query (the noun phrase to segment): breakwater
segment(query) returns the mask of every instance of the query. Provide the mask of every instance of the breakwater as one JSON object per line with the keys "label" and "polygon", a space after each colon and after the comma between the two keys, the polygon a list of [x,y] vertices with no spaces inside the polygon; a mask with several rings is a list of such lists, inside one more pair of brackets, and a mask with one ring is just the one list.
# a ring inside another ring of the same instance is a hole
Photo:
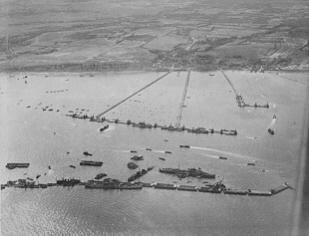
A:
{"label": "breakwater", "polygon": [[184,126],[180,127],[177,127],[172,125],[166,126],[168,125],[161,125],[156,123],[154,124],[147,123],[143,121],[144,122],[136,122],[129,120],[125,121],[121,121],[121,120],[117,118],[115,119],[110,119],[103,117],[99,118],[98,116],[85,114],[71,113],[69,113],[65,115],[74,119],[89,120],[90,122],[105,123],[103,122],[125,125],[137,128],[144,129],[159,129],[172,132],[185,132],[197,134],[218,134],[232,136],[236,136],[238,133],[236,129],[219,129],[219,130],[212,128],[198,127],[194,128],[188,128]]}
{"label": "breakwater", "polygon": [[204,186],[184,185],[165,183],[156,182],[152,183],[136,182],[123,182],[116,179],[107,178],[102,181],[96,180],[89,180],[84,182],[78,179],[62,179],[52,183],[39,184],[25,179],[19,179],[15,181],[9,181],[5,184],[1,184],[1,190],[8,188],[36,189],[44,189],[50,187],[66,187],[83,186],[87,189],[119,190],[142,190],[143,188],[147,188],[168,190],[185,191],[205,193],[223,194],[230,195],[252,196],[269,197],[277,194],[291,188],[287,183],[282,184],[275,188],[268,190],[241,189],[237,188],[228,188],[220,181],[213,184],[208,184]]}

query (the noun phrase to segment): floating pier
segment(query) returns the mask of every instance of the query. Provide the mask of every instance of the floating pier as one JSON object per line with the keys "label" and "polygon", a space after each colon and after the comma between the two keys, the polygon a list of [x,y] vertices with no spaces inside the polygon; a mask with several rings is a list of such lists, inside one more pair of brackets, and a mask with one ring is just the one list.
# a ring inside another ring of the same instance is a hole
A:
{"label": "floating pier", "polygon": [[292,188],[286,183],[283,184],[275,188],[271,189],[272,196],[273,195],[277,194],[289,188]]}
{"label": "floating pier", "polygon": [[198,191],[198,188],[195,186],[184,185],[180,185],[176,187],[177,190],[188,191]]}
{"label": "floating pier", "polygon": [[265,104],[257,104],[256,102],[252,105],[245,102],[242,96],[236,89],[232,82],[224,72],[222,69],[221,72],[226,80],[229,84],[233,91],[235,95],[237,105],[242,108],[245,107],[262,108],[266,108],[268,109],[270,107],[268,102]]}
{"label": "floating pier", "polygon": [[224,192],[224,194],[228,194],[239,195],[246,195],[248,194],[248,190],[234,189],[226,189],[222,192]]}
{"label": "floating pier", "polygon": [[173,184],[160,183],[156,183],[155,185],[154,183],[154,188],[157,189],[166,189],[175,190],[176,188],[177,187]]}

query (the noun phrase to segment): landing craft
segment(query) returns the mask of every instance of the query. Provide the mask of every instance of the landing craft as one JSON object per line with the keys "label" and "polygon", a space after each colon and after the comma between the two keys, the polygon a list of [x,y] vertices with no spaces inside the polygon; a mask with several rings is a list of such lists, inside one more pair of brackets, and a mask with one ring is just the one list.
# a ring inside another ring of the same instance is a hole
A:
{"label": "landing craft", "polygon": [[277,118],[275,114],[274,113],[273,118],[270,125],[269,126],[268,130],[267,130],[269,134],[274,135],[275,132],[274,131],[273,126],[275,125]]}

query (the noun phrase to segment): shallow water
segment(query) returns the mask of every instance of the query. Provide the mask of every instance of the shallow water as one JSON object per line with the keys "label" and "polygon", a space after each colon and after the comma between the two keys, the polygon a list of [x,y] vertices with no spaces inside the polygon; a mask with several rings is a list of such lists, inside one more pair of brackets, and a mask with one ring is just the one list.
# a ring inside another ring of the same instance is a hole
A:
{"label": "shallow water", "polygon": [[[3,183],[9,180],[40,175],[39,182],[49,182],[62,177],[76,177],[85,180],[93,178],[97,173],[104,172],[110,177],[125,180],[134,172],[125,166],[132,155],[128,151],[134,149],[144,156],[144,161],[138,162],[141,168],[155,166],[154,170],[140,179],[146,182],[161,182],[203,185],[203,180],[177,178],[159,173],[158,167],[198,167],[215,174],[228,186],[266,190],[288,181],[293,186],[295,182],[305,93],[305,85],[284,79],[271,73],[259,74],[227,71],[227,74],[246,101],[276,104],[269,109],[238,108],[231,89],[220,72],[210,77],[208,73],[192,72],[183,114],[182,124],[189,127],[197,127],[238,129],[238,137],[215,135],[202,135],[154,130],[143,130],[119,124],[110,124],[109,129],[102,133],[97,130],[105,125],[86,121],[73,119],[64,115],[70,110],[90,109],[89,114],[97,114],[161,75],[157,73],[97,74],[91,77],[87,74],[59,74],[28,73],[27,85],[22,78],[24,74],[1,75],[0,97],[2,118],[1,123],[1,179]],[[288,235],[294,191],[288,190],[269,198],[145,189],[138,191],[113,191],[87,190],[82,187],[67,188],[54,187],[46,189],[33,190],[7,189],[1,191],[2,235],[99,235],[103,233],[185,235]],[[146,121],[150,123],[175,124],[186,76],[184,72],[179,74],[173,73],[107,114],[107,118],[117,118],[121,120]],[[9,161],[31,162],[28,169],[7,170],[4,166]],[[101,160],[105,163],[100,168],[78,166],[81,159]],[[278,117],[274,127],[276,134],[271,137],[267,132],[267,128],[274,114]],[[192,145],[193,149],[180,149],[179,144]],[[54,109],[50,112],[40,109],[47,105]],[[83,151],[93,153],[92,157],[83,156]],[[227,156],[228,160],[218,160],[219,155]],[[257,166],[246,166],[254,160]],[[163,150],[171,150],[172,154],[164,154]],[[76,165],[76,169],[69,168],[71,164]],[[151,152],[144,150],[148,147],[152,148]],[[165,157],[165,162],[158,157]],[[53,168],[48,170],[48,164]]]}

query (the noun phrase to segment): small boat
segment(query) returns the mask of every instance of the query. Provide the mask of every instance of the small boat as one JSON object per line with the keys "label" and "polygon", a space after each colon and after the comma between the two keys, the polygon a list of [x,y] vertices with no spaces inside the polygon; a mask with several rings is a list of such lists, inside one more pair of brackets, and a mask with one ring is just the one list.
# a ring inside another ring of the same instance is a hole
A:
{"label": "small boat", "polygon": [[165,161],[166,159],[162,157],[159,157],[160,160]]}
{"label": "small boat", "polygon": [[77,167],[73,165],[70,165],[68,166],[75,169]]}
{"label": "small boat", "polygon": [[84,151],[83,154],[86,156],[91,156],[94,155],[88,152],[88,151]]}
{"label": "small boat", "polygon": [[274,135],[274,130],[270,128],[269,127],[268,132],[269,134]]}
{"label": "small boat", "polygon": [[97,180],[101,179],[107,176],[107,174],[105,173],[100,173],[96,175],[95,178]]}
{"label": "small boat", "polygon": [[223,156],[219,156],[219,159],[223,160],[227,160],[228,158]]}
{"label": "small boat", "polygon": [[146,148],[146,151],[152,151],[152,149],[150,148]]}
{"label": "small boat", "polygon": [[109,128],[109,125],[108,124],[103,127],[98,130],[101,132],[102,132]]}
{"label": "small boat", "polygon": [[255,163],[254,162],[250,162],[246,164],[249,166],[255,166]]}
{"label": "small boat", "polygon": [[41,176],[39,173],[36,177],[36,179],[40,178]]}
{"label": "small boat", "polygon": [[48,167],[49,171],[51,168],[50,164]]}
{"label": "small boat", "polygon": [[138,165],[133,162],[129,162],[127,165],[128,168],[130,169],[134,169],[138,168]]}
{"label": "small boat", "polygon": [[143,160],[143,156],[141,155],[133,155],[135,156],[131,157],[131,161],[132,160],[138,161]]}
{"label": "small boat", "polygon": [[172,154],[172,152],[170,151],[165,151],[166,154]]}
{"label": "small boat", "polygon": [[130,153],[137,153],[137,151],[135,150],[130,150]]}

